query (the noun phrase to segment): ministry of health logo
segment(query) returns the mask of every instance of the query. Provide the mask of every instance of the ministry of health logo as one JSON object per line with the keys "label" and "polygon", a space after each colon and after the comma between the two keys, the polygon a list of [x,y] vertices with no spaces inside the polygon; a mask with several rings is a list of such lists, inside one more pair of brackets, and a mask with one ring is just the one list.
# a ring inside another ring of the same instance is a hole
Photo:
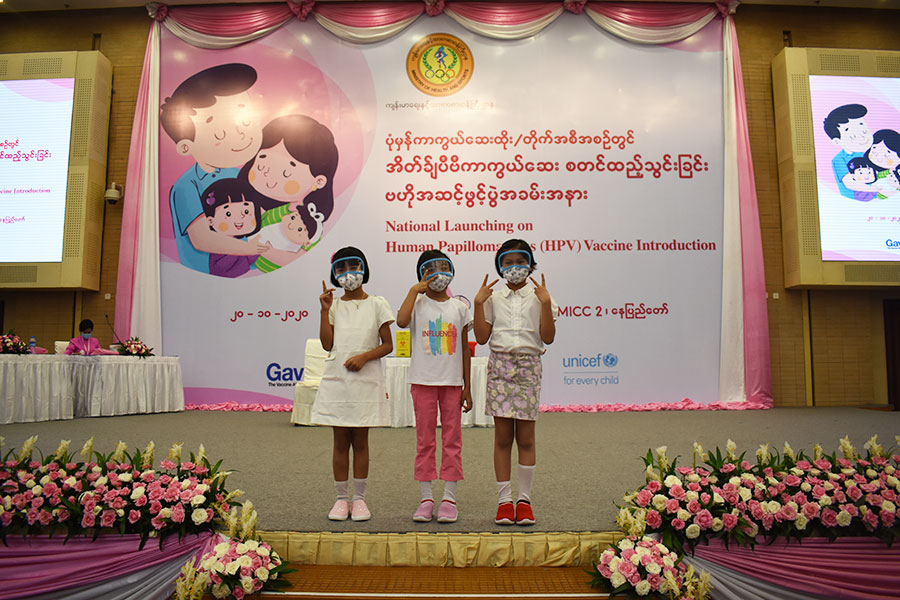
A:
{"label": "ministry of health logo", "polygon": [[406,64],[407,75],[414,86],[421,91],[432,96],[446,96],[458,92],[468,83],[472,76],[474,63],[471,51],[463,41],[452,35],[444,33],[436,33],[425,37],[414,45],[409,51]]}

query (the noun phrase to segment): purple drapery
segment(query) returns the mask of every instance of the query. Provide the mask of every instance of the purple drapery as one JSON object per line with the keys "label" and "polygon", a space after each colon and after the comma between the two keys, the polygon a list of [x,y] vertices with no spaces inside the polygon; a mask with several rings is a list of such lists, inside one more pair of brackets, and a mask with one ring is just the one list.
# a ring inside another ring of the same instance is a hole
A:
{"label": "purple drapery", "polygon": [[881,600],[900,598],[900,545],[889,546],[874,537],[854,538],[847,537],[830,542],[823,538],[806,538],[801,543],[778,540],[770,545],[763,541],[753,548],[731,545],[727,550],[720,540],[712,540],[709,545],[698,545],[695,550],[694,556],[724,567],[787,589],[800,591],[816,597],[861,600]]}
{"label": "purple drapery", "polygon": [[199,535],[186,536],[180,540],[176,534],[165,539],[161,551],[158,540],[152,539],[139,551],[140,535],[103,535],[94,542],[89,538],[73,537],[64,543],[64,537],[31,536],[25,539],[14,535],[7,536],[5,545],[0,544],[0,600],[43,594],[94,584],[117,578],[182,557],[186,561],[191,554],[199,558],[216,543],[219,535],[210,532]]}

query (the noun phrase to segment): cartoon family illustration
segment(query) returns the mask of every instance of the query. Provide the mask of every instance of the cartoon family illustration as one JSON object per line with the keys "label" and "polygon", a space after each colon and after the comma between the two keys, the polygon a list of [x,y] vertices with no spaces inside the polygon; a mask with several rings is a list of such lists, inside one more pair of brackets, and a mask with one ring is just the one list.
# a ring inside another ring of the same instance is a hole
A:
{"label": "cartoon family illustration", "polygon": [[833,109],[824,120],[824,129],[834,144],[841,149],[832,160],[832,166],[839,193],[848,198],[865,202],[875,199],[885,199],[900,194],[900,133],[890,129],[881,129],[872,134],[865,121],[868,109],[860,104],[848,104]]}
{"label": "cartoon family illustration", "polygon": [[186,267],[216,276],[235,278],[255,269],[266,274],[287,265],[317,244],[334,207],[333,179],[338,163],[338,152],[331,130],[310,117],[296,114],[276,117],[262,128],[250,89],[258,79],[255,69],[247,64],[231,63],[205,69],[184,80],[162,104],[160,120],[163,128],[175,144],[175,151],[196,161],[171,187],[169,200],[179,259]]}

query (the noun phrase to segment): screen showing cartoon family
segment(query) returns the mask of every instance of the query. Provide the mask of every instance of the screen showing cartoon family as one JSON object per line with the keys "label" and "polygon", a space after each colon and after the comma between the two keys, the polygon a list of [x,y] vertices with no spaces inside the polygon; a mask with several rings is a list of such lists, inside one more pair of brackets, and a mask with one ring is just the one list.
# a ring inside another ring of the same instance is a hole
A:
{"label": "screen showing cartoon family", "polygon": [[867,202],[877,199],[884,199],[900,194],[900,134],[893,129],[884,128],[873,132],[867,123],[868,108],[862,104],[846,104],[834,108],[824,120],[824,131],[839,149],[832,159],[832,169],[837,187],[842,196],[858,201]]}
{"label": "screen showing cartoon family", "polygon": [[[333,179],[338,163],[338,151],[331,130],[309,116],[297,114],[278,116],[265,123],[257,116],[251,89],[258,77],[255,68],[245,64],[233,63],[211,67],[186,78],[161,104],[160,123],[179,156],[191,158],[194,162],[169,189],[169,202],[179,261],[191,269],[221,277],[238,277],[253,271],[267,273],[288,265],[320,241],[325,223],[331,215],[334,206]],[[170,151],[161,141],[161,151]]]}

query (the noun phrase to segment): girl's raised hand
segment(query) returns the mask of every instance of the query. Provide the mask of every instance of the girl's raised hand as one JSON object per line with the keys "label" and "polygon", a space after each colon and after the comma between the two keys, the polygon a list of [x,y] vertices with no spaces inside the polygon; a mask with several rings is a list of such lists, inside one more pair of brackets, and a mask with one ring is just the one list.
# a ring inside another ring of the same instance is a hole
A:
{"label": "girl's raised hand", "polygon": [[324,311],[329,311],[333,301],[333,292],[337,288],[328,288],[324,280],[322,282],[323,288],[323,292],[319,297],[321,309]]}
{"label": "girl's raised hand", "polygon": [[425,293],[427,289],[427,285],[430,280],[437,276],[437,273],[432,273],[432,274],[424,278],[412,286],[411,291],[415,291],[416,294],[421,294]]}
{"label": "girl's raised hand", "polygon": [[539,285],[533,277],[529,277],[529,278],[535,286],[535,295],[540,302],[545,303],[549,303],[551,299],[550,295],[546,287],[544,274],[542,272],[541,278],[541,282]]}
{"label": "girl's raised hand", "polygon": [[492,294],[492,288],[500,279],[495,279],[489,284],[487,283],[488,279],[488,275],[485,275],[483,282],[481,287],[477,293],[474,299],[475,303],[483,304]]}

